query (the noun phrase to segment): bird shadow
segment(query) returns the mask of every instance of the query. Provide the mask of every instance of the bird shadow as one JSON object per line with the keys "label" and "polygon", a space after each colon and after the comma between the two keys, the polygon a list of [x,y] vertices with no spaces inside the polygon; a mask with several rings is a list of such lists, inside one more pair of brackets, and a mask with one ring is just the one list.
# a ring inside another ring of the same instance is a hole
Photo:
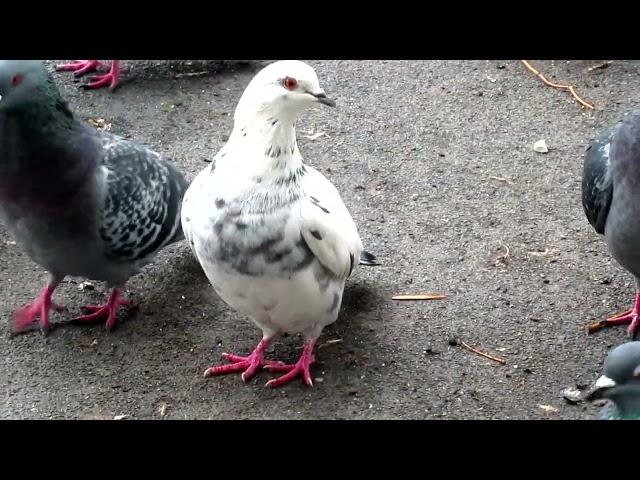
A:
{"label": "bird shadow", "polygon": [[377,292],[373,286],[366,283],[356,283],[350,284],[348,283],[345,288],[342,304],[342,311],[341,315],[346,316],[357,316],[364,313],[369,313],[375,310],[385,302],[384,298]]}

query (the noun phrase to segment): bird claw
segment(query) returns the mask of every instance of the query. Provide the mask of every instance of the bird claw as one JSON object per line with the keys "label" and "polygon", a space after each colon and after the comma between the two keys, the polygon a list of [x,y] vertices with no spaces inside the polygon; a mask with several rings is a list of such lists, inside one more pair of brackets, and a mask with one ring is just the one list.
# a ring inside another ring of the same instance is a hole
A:
{"label": "bird claw", "polygon": [[99,68],[104,68],[107,66],[98,60],[77,60],[71,63],[59,65],[56,66],[56,71],[69,71],[74,72],[74,77],[79,78],[88,73],[95,71]]}
{"label": "bird claw", "polygon": [[267,369],[272,372],[287,372],[282,376],[268,381],[264,386],[268,388],[277,388],[286,384],[292,381],[297,377],[302,376],[304,383],[311,388],[313,384],[310,371],[310,367],[315,361],[315,356],[311,353],[315,342],[308,342],[305,346],[303,353],[298,361],[294,364],[285,365],[287,364],[275,365]]}
{"label": "bird claw", "polygon": [[638,334],[640,330],[639,325],[640,327],[639,319],[637,315],[636,315],[629,326],[627,332],[630,337],[632,341],[635,341]]}
{"label": "bird claw", "polygon": [[87,306],[83,307],[84,310],[91,313],[76,318],[71,322],[76,323],[84,323],[102,320],[106,317],[106,326],[107,330],[111,330],[115,325],[117,321],[117,314],[120,306],[128,307],[131,303],[130,300],[120,297],[120,293],[118,289],[114,289],[106,304],[99,306]]}
{"label": "bird claw", "polygon": [[90,83],[81,85],[79,88],[86,90],[91,89],[95,89],[104,87],[108,85],[109,86],[108,91],[112,92],[118,87],[119,83],[119,76],[112,73],[105,73],[107,74],[93,76],[90,80]]}
{"label": "bird claw", "polygon": [[272,388],[276,388],[290,382],[301,374],[306,385],[313,386],[309,367],[315,360],[313,353],[313,349],[315,344],[315,340],[310,340],[306,342],[302,355],[296,364],[288,365],[279,361],[264,360],[264,353],[270,342],[270,339],[263,339],[249,356],[245,357],[236,355],[229,353],[223,353],[222,357],[231,363],[223,365],[212,366],[204,372],[204,377],[217,376],[232,373],[237,373],[242,372],[241,377],[243,381],[247,381],[254,377],[260,368],[272,372],[285,372],[285,375],[268,381],[265,386]]}
{"label": "bird claw", "polygon": [[12,334],[23,333],[32,330],[34,323],[39,316],[39,325],[41,332],[45,335],[50,331],[49,314],[50,310],[53,309],[58,312],[65,311],[66,308],[51,301],[51,297],[55,288],[55,285],[47,285],[40,293],[36,299],[20,308],[13,313],[11,324],[11,328]]}
{"label": "bird claw", "polygon": [[[120,69],[120,60],[113,60],[108,73],[92,76],[88,84],[79,85],[79,88],[84,90],[101,88],[107,86],[109,91],[112,92],[118,87],[120,79],[120,73],[125,70]],[[79,78],[88,73],[96,71],[99,69],[107,68],[107,65],[97,60],[79,60],[69,64],[57,65],[56,68],[57,71],[70,71],[74,72],[74,77]]]}
{"label": "bird claw", "polygon": [[213,366],[207,369],[204,374],[205,377],[217,376],[226,374],[242,372],[241,377],[244,382],[251,380],[257,373],[260,368],[266,368],[267,366],[282,362],[275,362],[264,359],[261,352],[256,349],[249,356],[245,357],[229,353],[222,353],[223,359],[231,363],[228,364]]}
{"label": "bird claw", "polygon": [[[294,365],[286,365],[283,367],[287,367],[288,373],[280,377],[268,381],[264,386],[268,388],[277,388],[291,382],[297,377],[302,376],[304,382],[307,386],[312,387],[313,383],[310,372],[310,363],[304,364],[302,359]],[[287,371],[287,370],[283,369],[281,371]],[[270,371],[276,371],[275,369]]]}

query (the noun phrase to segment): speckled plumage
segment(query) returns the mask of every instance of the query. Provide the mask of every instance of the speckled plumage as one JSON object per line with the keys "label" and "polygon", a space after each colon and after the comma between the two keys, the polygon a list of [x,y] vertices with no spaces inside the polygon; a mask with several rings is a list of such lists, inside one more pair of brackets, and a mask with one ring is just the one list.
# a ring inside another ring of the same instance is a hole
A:
{"label": "speckled plumage", "polygon": [[[105,281],[111,286],[120,287],[163,247],[183,238],[180,222],[181,201],[188,184],[181,174],[158,154],[145,147],[112,134],[100,131],[76,119],[60,95],[51,77],[40,62],[5,62],[0,62],[0,165],[0,215],[11,234],[30,257],[59,279],[69,275]],[[14,75],[20,75],[22,85],[12,86]]]}
{"label": "speckled plumage", "polygon": [[[337,320],[346,279],[351,275],[355,262],[372,264],[376,259],[364,250],[355,224],[335,187],[318,171],[303,163],[295,136],[295,118],[304,107],[316,102],[334,105],[319,87],[317,77],[309,66],[300,62],[277,62],[260,71],[245,90],[236,110],[234,128],[227,143],[213,160],[194,180],[185,195],[182,222],[188,242],[216,291],[225,302],[254,321],[263,333],[263,340],[248,358],[226,354],[225,358],[235,364],[208,369],[207,375],[243,371],[243,380],[251,378],[260,366],[290,373],[268,384],[278,386],[301,374],[310,386],[309,366],[313,359],[313,347],[323,328]],[[277,333],[302,333],[306,340],[304,352],[296,365],[286,366],[264,360],[264,350]],[[295,78],[296,89],[287,91],[285,80]]]}

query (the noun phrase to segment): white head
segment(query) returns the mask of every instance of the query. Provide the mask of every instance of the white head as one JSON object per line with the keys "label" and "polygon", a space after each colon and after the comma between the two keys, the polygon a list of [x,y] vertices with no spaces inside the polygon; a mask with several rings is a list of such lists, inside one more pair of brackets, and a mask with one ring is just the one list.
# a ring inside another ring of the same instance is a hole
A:
{"label": "white head", "polygon": [[245,90],[239,102],[235,112],[235,121],[240,122],[255,116],[263,116],[294,120],[299,112],[310,105],[318,103],[334,107],[336,103],[327,97],[324,90],[320,87],[317,75],[311,66],[301,61],[284,60],[273,63],[264,68],[254,77]]}

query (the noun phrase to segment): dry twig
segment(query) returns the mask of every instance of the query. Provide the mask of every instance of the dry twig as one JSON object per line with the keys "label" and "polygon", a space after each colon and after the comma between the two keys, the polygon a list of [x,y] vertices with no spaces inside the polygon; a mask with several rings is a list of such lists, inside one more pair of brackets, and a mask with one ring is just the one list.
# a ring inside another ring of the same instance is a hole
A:
{"label": "dry twig", "polygon": [[512,184],[514,183],[510,180],[506,178],[495,176],[489,176],[489,179],[507,183],[508,184]]}
{"label": "dry twig", "polygon": [[199,71],[197,72],[178,73],[173,77],[176,79],[194,77],[199,77],[207,75],[208,71]]}
{"label": "dry twig", "polygon": [[610,317],[605,320],[601,320],[592,324],[588,325],[587,329],[587,333],[590,334],[596,333],[596,332],[614,324],[608,322],[614,320],[620,317],[625,316],[631,313],[633,309],[628,309],[628,310],[618,313]]}
{"label": "dry twig", "polygon": [[503,365],[507,362],[503,359],[499,357],[493,356],[489,354],[480,351],[470,346],[463,341],[461,340],[460,342],[462,346],[475,353],[481,356],[494,361]]}
{"label": "dry twig", "polygon": [[521,60],[525,67],[543,81],[543,83],[550,87],[562,90],[569,91],[572,95],[579,103],[585,107],[591,109],[596,108],[591,104],[582,99],[576,92],[574,86],[570,85],[557,84],[549,81],[544,76],[544,75],[534,68],[530,63],[525,60]]}
{"label": "dry twig", "polygon": [[427,300],[438,300],[447,299],[446,295],[440,294],[419,294],[415,295],[396,295],[392,297],[392,300],[408,301]]}

